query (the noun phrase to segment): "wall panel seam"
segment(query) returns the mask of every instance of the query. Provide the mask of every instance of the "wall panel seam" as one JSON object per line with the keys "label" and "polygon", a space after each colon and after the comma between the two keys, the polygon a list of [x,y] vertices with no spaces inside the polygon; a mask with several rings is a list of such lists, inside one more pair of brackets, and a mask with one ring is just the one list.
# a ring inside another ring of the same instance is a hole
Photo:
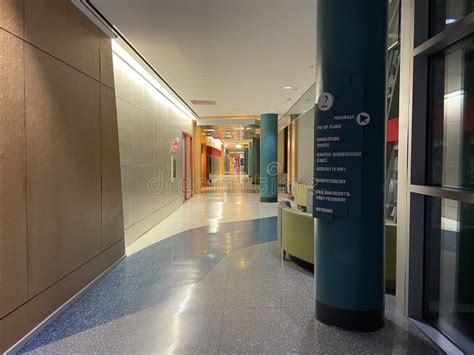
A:
{"label": "wall panel seam", "polygon": [[[167,207],[181,198],[182,197],[177,197],[168,203],[164,205],[160,208],[155,210],[149,214],[125,228],[125,230],[127,230],[138,224],[154,214],[159,211]],[[159,222],[155,224],[156,226]]]}
{"label": "wall panel seam", "polygon": [[[100,173],[101,182],[100,187],[100,227],[101,245],[100,249],[103,250],[103,234],[104,230],[103,225],[103,219],[104,215],[103,210],[103,204],[104,192],[103,185],[104,181],[103,170],[103,165],[104,161],[103,156],[103,139],[102,135],[103,109],[102,111],[103,105],[103,89],[104,88],[100,87],[99,111],[100,113],[99,131],[100,143]],[[100,64],[100,55],[99,58],[99,77],[101,77]]]}
{"label": "wall panel seam", "polygon": [[25,219],[26,227],[25,225],[26,233],[26,263],[27,279],[26,283],[27,293],[27,300],[31,299],[30,296],[30,274],[29,251],[29,226],[28,203],[28,197],[29,193],[28,184],[28,162],[27,135],[26,112],[26,65],[25,61],[26,43],[22,40],[22,45],[23,53],[22,51],[23,61],[23,99],[24,121],[23,123],[24,127],[24,138],[25,160],[25,189],[26,193],[25,200]]}
{"label": "wall panel seam", "polygon": [[91,79],[95,81],[108,87],[115,92],[115,89],[104,83],[100,80],[98,80],[90,75],[79,69],[61,59],[32,43],[6,29],[2,27],[0,27],[1,29],[15,37],[34,48],[55,59],[65,65],[77,71]]}
{"label": "wall panel seam", "polygon": [[0,319],[1,320],[5,318],[9,315],[25,305],[35,298],[40,296],[40,295],[59,282],[63,280],[69,276],[76,271],[77,271],[96,258],[100,255],[104,253],[108,250],[114,247],[118,244],[122,242],[124,242],[123,238],[122,240],[117,241],[97,254],[93,257],[89,259],[73,270],[60,278],[53,283],[36,294],[25,302],[18,306],[14,309],[9,312],[2,317]]}

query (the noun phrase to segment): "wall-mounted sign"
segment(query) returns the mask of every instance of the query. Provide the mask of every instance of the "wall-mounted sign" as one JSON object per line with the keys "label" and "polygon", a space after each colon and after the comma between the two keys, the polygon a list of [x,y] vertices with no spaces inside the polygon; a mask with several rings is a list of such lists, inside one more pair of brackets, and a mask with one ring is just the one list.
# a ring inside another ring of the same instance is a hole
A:
{"label": "wall-mounted sign", "polygon": [[173,138],[170,144],[170,152],[175,153],[179,151],[179,144],[180,140],[179,137],[174,137],[176,138]]}
{"label": "wall-mounted sign", "polygon": [[361,216],[361,202],[362,196],[361,185],[363,180],[362,167],[363,151],[362,147],[364,132],[371,121],[371,115],[366,112],[357,112],[357,106],[353,106],[354,113],[340,112],[339,108],[328,112],[324,110],[315,113],[315,179],[313,216],[319,218],[329,218],[349,216],[356,217]]}
{"label": "wall-mounted sign", "polygon": [[327,111],[331,109],[334,103],[334,97],[331,93],[327,92],[326,92],[322,94],[321,94],[318,100],[317,107],[318,105],[319,110],[323,111]]}
{"label": "wall-mounted sign", "polygon": [[177,156],[171,156],[171,181],[175,181],[173,180],[176,179],[177,175]]}
{"label": "wall-mounted sign", "polygon": [[369,124],[371,118],[369,114],[365,112],[360,112],[356,117],[356,122],[361,126],[365,126]]}

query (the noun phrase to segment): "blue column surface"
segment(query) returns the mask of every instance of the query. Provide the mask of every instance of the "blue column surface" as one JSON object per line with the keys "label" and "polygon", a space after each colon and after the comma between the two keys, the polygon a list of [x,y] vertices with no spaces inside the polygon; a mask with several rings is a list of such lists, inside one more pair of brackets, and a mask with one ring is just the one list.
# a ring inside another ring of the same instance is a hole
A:
{"label": "blue column surface", "polygon": [[225,170],[224,172],[225,174],[229,174],[230,172],[230,153],[228,149],[225,149],[225,153],[224,170]]}
{"label": "blue column surface", "polygon": [[248,173],[249,177],[252,177],[253,173],[253,142],[251,142],[249,143],[248,154]]}
{"label": "blue column surface", "polygon": [[315,266],[316,318],[324,323],[355,331],[371,331],[381,328],[384,323],[384,190],[385,168],[385,85],[386,27],[387,1],[371,0],[318,0],[317,5],[317,103],[315,109],[315,159],[314,174],[316,182],[312,215],[316,218],[315,229]]}
{"label": "blue column surface", "polygon": [[247,175],[248,173],[248,148],[245,148],[244,153],[244,171]]}
{"label": "blue column surface", "polygon": [[261,114],[260,124],[261,130],[260,153],[260,198],[261,202],[277,202],[277,195],[278,189],[277,185],[278,165],[277,157],[278,129],[278,115],[274,113]]}
{"label": "blue column surface", "polygon": [[252,177],[252,184],[257,185],[259,184],[260,159],[260,137],[255,137],[252,139],[253,147],[253,155],[252,162],[253,160]]}

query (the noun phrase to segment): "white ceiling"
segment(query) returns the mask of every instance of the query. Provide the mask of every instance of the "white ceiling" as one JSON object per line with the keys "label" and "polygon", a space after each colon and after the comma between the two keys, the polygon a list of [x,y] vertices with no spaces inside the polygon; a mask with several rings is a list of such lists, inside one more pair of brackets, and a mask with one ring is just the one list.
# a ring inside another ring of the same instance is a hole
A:
{"label": "white ceiling", "polygon": [[[91,0],[92,4],[113,24],[117,27],[162,76],[200,116],[250,115],[273,111],[282,114],[299,98],[314,81],[316,0]],[[190,103],[192,99],[216,100],[217,106],[197,106]],[[282,86],[293,86],[292,90],[284,90]]]}

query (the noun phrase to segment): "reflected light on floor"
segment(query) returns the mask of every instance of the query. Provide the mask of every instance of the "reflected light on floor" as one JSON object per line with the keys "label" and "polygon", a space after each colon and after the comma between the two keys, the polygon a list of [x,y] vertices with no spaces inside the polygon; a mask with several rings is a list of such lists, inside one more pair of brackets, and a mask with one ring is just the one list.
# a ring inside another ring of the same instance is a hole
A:
{"label": "reflected light on floor", "polygon": [[169,353],[175,353],[178,346],[180,329],[182,326],[179,318],[182,312],[186,310],[189,305],[189,302],[194,291],[195,286],[193,286],[188,288],[188,289],[185,293],[183,301],[181,302],[177,311],[174,315],[171,326],[173,339],[172,344],[169,348]]}

